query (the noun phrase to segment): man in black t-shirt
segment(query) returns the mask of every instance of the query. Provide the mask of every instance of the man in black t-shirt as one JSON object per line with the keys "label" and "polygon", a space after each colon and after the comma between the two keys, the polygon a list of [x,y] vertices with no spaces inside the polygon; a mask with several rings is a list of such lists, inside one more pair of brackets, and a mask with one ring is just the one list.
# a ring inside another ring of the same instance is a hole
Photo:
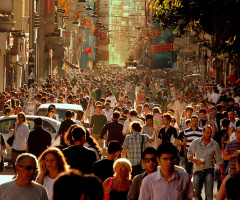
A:
{"label": "man in black t-shirt", "polygon": [[47,131],[42,128],[43,123],[42,118],[39,117],[34,119],[35,129],[29,133],[29,135],[27,143],[28,149],[28,153],[32,153],[33,154],[38,158],[42,153],[44,151],[50,146],[51,146],[51,140],[52,142],[51,134]]}
{"label": "man in black t-shirt", "polygon": [[176,140],[176,144],[178,141],[178,136],[176,128],[174,128],[174,127],[170,125],[170,123],[172,119],[172,115],[168,113],[165,113],[163,116],[163,123],[164,127],[160,129],[158,137],[160,140],[158,144],[158,146],[163,143],[167,142],[171,142],[172,135]]}
{"label": "man in black t-shirt", "polygon": [[94,174],[104,182],[107,178],[112,177],[113,177],[113,166],[114,162],[117,158],[119,155],[121,150],[120,143],[116,141],[111,141],[108,145],[107,153],[108,153],[106,158],[103,159],[94,163],[92,170],[93,175]]}
{"label": "man in black t-shirt", "polygon": [[220,149],[222,149],[222,139],[225,135],[226,133],[227,135],[228,128],[230,124],[230,120],[228,119],[223,119],[221,123],[222,125],[222,130],[219,131],[215,133],[213,138],[219,145]]}

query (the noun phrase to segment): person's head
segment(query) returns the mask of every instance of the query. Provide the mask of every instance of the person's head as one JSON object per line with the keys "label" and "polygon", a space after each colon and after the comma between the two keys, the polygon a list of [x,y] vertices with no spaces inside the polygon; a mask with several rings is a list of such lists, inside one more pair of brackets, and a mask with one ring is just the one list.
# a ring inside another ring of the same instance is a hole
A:
{"label": "person's head", "polygon": [[120,113],[117,111],[116,110],[113,114],[112,118],[114,119],[112,120],[119,120],[120,118]]}
{"label": "person's head", "polygon": [[150,105],[146,103],[145,102],[144,107],[145,112],[148,111],[149,111],[150,107],[148,106]]}
{"label": "person's head", "polygon": [[80,126],[73,128],[71,134],[72,134],[72,138],[74,141],[75,142],[80,141],[82,145],[83,143],[84,145],[86,135],[86,131],[84,127]]}
{"label": "person's head", "polygon": [[194,129],[195,128],[198,126],[198,116],[196,115],[192,115],[191,118],[191,125]]}
{"label": "person's head", "polygon": [[153,110],[153,114],[156,113],[161,113],[161,111],[159,107],[154,107]]}
{"label": "person's head", "polygon": [[191,126],[191,119],[187,119],[185,122],[186,124],[186,128],[190,128]]}
{"label": "person's head", "polygon": [[130,176],[132,169],[132,168],[131,164],[129,160],[125,158],[120,158],[115,161],[113,165],[114,177],[116,177],[128,179],[130,180],[131,178],[131,174]]}
{"label": "person's head", "polygon": [[199,115],[202,120],[206,120],[206,110],[204,109],[200,109],[199,114]]}
{"label": "person's head", "polygon": [[34,119],[34,123],[36,127],[42,126],[43,122],[42,118],[40,117],[38,117]]}
{"label": "person's head", "polygon": [[237,127],[235,133],[236,139],[239,143],[240,139],[240,127]]}
{"label": "person's head", "polygon": [[176,118],[174,117],[172,117],[170,125],[173,126],[176,124]]}
{"label": "person's head", "polygon": [[82,122],[84,121],[84,111],[81,110],[77,111],[77,113],[76,120],[80,120],[78,121]]}
{"label": "person's head", "polygon": [[108,145],[107,153],[113,155],[115,155],[116,159],[119,154],[121,150],[121,146],[119,142],[114,140],[113,140],[109,142]]}
{"label": "person's head", "polygon": [[167,113],[163,114],[163,123],[166,127],[166,125],[170,125],[170,123],[172,119],[172,115],[170,113]]}
{"label": "person's head", "polygon": [[59,175],[56,179],[53,186],[53,200],[71,199],[72,200],[80,200],[84,199],[84,192],[86,185],[84,178],[84,175],[79,171],[74,169],[70,169],[70,170]]}
{"label": "person's head", "polygon": [[130,114],[130,118],[133,117],[137,117],[137,113],[136,110],[132,110],[128,113]]}
{"label": "person's head", "polygon": [[[48,174],[50,170],[51,171],[57,170],[58,172],[62,172],[67,170],[68,168],[68,166],[65,158],[63,154],[59,149],[54,147],[51,147],[47,149],[39,156],[38,160],[40,164],[44,164],[47,170],[47,172]],[[39,169],[41,170],[41,168]],[[41,173],[41,171],[39,172]]]}
{"label": "person's head", "polygon": [[141,105],[137,105],[136,108],[137,113],[140,115],[143,111],[143,106]]}
{"label": "person's head", "polygon": [[122,107],[124,103],[123,99],[119,99],[118,104],[121,108]]}
{"label": "person's head", "polygon": [[141,132],[142,131],[142,127],[139,121],[135,121],[130,124],[130,129],[132,133],[135,132]]}
{"label": "person's head", "polygon": [[72,114],[71,110],[67,110],[65,113],[65,119],[71,119],[72,118]]}
{"label": "person's head", "polygon": [[232,110],[228,110],[228,117],[230,121],[234,120],[235,118],[235,114],[234,110],[230,109]]}
{"label": "person's head", "polygon": [[142,162],[148,173],[151,173],[157,170],[157,165],[156,154],[157,152],[155,148],[151,147],[147,147],[143,152],[143,158]]}
{"label": "person's head", "polygon": [[105,106],[106,110],[109,110],[110,108],[110,103],[106,103]]}
{"label": "person's head", "polygon": [[203,127],[203,132],[202,130],[203,135],[203,139],[207,141],[210,141],[212,137],[212,127],[209,125],[207,125]]}
{"label": "person's head", "polygon": [[188,119],[192,117],[191,116],[193,112],[193,107],[189,106],[187,106],[185,110],[186,110],[186,116]]}
{"label": "person's head", "polygon": [[100,106],[96,106],[96,109],[95,110],[97,115],[101,115],[102,113],[102,107]]}
{"label": "person's head", "polygon": [[147,114],[146,117],[146,125],[149,126],[153,126],[153,115],[151,114]]}
{"label": "person's head", "polygon": [[160,166],[161,166],[161,170],[168,172],[172,172],[174,169],[174,163],[176,160],[178,156],[178,152],[177,148],[171,143],[167,142],[162,144],[157,148],[157,160]]}
{"label": "person's head", "polygon": [[[129,109],[125,109],[123,112],[123,116],[127,117],[128,119],[129,117]],[[121,113],[121,112],[120,111],[120,113]]]}
{"label": "person's head", "polygon": [[27,153],[23,153],[17,157],[15,165],[16,165],[17,176],[16,181],[17,182],[23,186],[26,186],[31,184],[31,182],[34,178],[34,176],[38,166],[37,158],[33,154]]}
{"label": "person's head", "polygon": [[222,127],[224,128],[228,128],[230,124],[230,120],[228,119],[222,119],[221,122]]}
{"label": "person's head", "polygon": [[231,127],[228,127],[228,134],[230,135],[235,132],[235,128],[233,126],[229,126]]}
{"label": "person's head", "polygon": [[26,125],[27,121],[27,118],[26,120],[25,113],[23,112],[21,112],[17,114],[17,122],[21,123],[25,123]]}

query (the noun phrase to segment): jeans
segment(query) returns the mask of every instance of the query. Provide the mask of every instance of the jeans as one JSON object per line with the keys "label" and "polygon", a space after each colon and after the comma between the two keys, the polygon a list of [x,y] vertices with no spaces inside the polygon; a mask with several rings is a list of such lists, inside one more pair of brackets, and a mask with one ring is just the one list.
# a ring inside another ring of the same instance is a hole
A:
{"label": "jeans", "polygon": [[203,183],[205,186],[205,200],[213,200],[213,192],[214,174],[214,169],[210,168],[211,169],[205,169],[201,171],[198,171],[193,174],[193,186],[195,190],[195,200],[202,200],[201,192],[203,187]]}

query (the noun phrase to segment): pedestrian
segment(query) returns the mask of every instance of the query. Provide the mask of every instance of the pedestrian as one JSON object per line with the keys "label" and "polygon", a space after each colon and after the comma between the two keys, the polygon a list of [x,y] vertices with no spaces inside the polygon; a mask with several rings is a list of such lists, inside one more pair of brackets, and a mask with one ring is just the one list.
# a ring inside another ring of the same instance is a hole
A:
{"label": "pedestrian", "polygon": [[113,166],[114,162],[118,157],[120,153],[121,149],[121,146],[119,142],[114,140],[109,142],[107,150],[107,156],[101,160],[95,162],[93,166],[92,173],[98,177],[104,182],[107,178],[112,177],[113,177]]}
{"label": "pedestrian", "polygon": [[72,112],[69,110],[68,109],[65,113],[65,120],[61,122],[61,124],[57,134],[54,139],[56,140],[60,135],[60,141],[61,149],[66,148],[68,146],[65,142],[64,137],[65,139],[65,135],[67,131],[71,125],[75,124],[75,123],[72,119]]}
{"label": "pedestrian", "polygon": [[115,111],[112,117],[113,121],[106,124],[105,125],[101,131],[101,133],[99,137],[100,138],[100,142],[103,143],[104,136],[107,134],[106,144],[114,140],[118,141],[121,145],[122,146],[124,139],[123,133],[122,132],[123,128],[123,124],[119,122],[120,117],[120,113],[117,111]]}
{"label": "pedestrian", "polygon": [[103,184],[104,194],[105,196],[109,196],[109,200],[127,200],[127,195],[130,187],[131,181],[130,183],[131,177],[131,163],[125,158],[120,158],[115,161],[113,166],[114,172],[114,176],[109,178],[105,180]]}
{"label": "pedestrian", "polygon": [[33,181],[37,167],[38,162],[35,156],[31,154],[27,153],[23,153],[17,157],[15,167],[16,165],[16,169],[17,175],[15,180],[0,185],[0,199],[3,200],[25,199],[44,200],[48,200],[47,192],[45,188],[41,185],[40,185]]}
{"label": "pedestrian", "polygon": [[42,185],[46,188],[48,195],[48,199],[50,200],[52,199],[53,191],[53,184],[58,175],[63,172],[68,170],[69,166],[68,166],[65,158],[62,152],[57,148],[52,147],[47,149],[39,156],[38,163],[39,161],[39,171],[36,180],[36,182]]}
{"label": "pedestrian", "polygon": [[1,132],[0,135],[0,172],[4,171],[4,158],[7,154],[7,149],[5,141],[3,136]]}
{"label": "pedestrian", "polygon": [[157,154],[156,152],[158,164],[160,165],[160,169],[145,177],[142,182],[140,190],[139,200],[162,200],[169,199],[176,200],[174,199],[183,200],[191,200],[194,196],[193,186],[190,177],[186,172],[179,170],[174,170],[174,164],[178,155],[178,151],[176,147],[172,144],[167,142],[160,145],[157,149]]}
{"label": "pedestrian", "polygon": [[156,149],[155,149],[152,147],[147,147],[143,152],[143,154],[142,163],[145,168],[145,171],[142,173],[134,177],[130,189],[128,193],[128,200],[138,200],[139,195],[140,191],[141,184],[143,179],[144,178],[149,175],[156,171],[157,171],[157,166],[156,153]]}
{"label": "pedestrian", "polygon": [[132,134],[127,135],[122,146],[122,152],[121,156],[123,159],[126,155],[127,154],[130,161],[132,165],[132,176],[133,178],[138,174],[142,173],[142,167],[141,163],[142,157],[142,153],[147,146],[147,143],[152,143],[152,139],[147,135],[145,134],[141,134],[142,130],[142,126],[141,126],[140,122],[132,122],[130,126],[131,126],[131,130]]}
{"label": "pedestrian", "polygon": [[14,138],[12,146],[12,162],[15,173],[16,173],[16,169],[15,164],[17,156],[23,153],[26,153],[27,149],[27,142],[29,135],[29,129],[25,115],[25,113],[21,112],[17,115],[17,122],[10,126],[9,129],[11,131],[13,129]]}
{"label": "pedestrian", "polygon": [[218,143],[212,139],[212,130],[211,126],[205,126],[202,131],[203,135],[202,137],[194,140],[191,144],[188,150],[187,156],[190,162],[194,163],[193,172],[193,183],[196,197],[194,198],[197,200],[201,200],[202,198],[201,193],[204,183],[205,189],[205,199],[208,200],[213,200],[213,195],[214,173],[214,166],[215,168],[214,162],[215,160],[221,171],[221,180],[223,180],[224,176],[224,168],[223,161]]}
{"label": "pedestrian", "polygon": [[29,135],[27,143],[27,151],[28,153],[32,153],[34,155],[38,158],[42,153],[44,151],[49,147],[51,146],[51,140],[52,142],[51,134],[47,131],[42,128],[43,124],[43,121],[41,117],[39,117],[34,119],[35,130],[31,131],[29,134]]}
{"label": "pedestrian", "polygon": [[[83,146],[85,142],[86,132],[85,128],[80,126],[78,127],[73,128],[72,132],[71,132],[74,145],[68,147],[62,150],[67,162],[70,166],[72,168],[80,170],[82,173],[87,174],[91,174],[92,170],[92,167],[95,161],[97,160],[96,155],[94,151],[87,148]],[[69,142],[65,141],[68,143],[71,143]]]}

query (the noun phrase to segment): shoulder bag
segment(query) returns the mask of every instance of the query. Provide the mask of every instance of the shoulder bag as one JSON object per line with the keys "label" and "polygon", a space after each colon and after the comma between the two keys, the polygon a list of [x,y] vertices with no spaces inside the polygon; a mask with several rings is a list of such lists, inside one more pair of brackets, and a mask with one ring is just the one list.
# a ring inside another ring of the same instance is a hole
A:
{"label": "shoulder bag", "polygon": [[15,122],[14,125],[14,131],[12,135],[7,139],[7,142],[10,147],[12,147],[15,135]]}

